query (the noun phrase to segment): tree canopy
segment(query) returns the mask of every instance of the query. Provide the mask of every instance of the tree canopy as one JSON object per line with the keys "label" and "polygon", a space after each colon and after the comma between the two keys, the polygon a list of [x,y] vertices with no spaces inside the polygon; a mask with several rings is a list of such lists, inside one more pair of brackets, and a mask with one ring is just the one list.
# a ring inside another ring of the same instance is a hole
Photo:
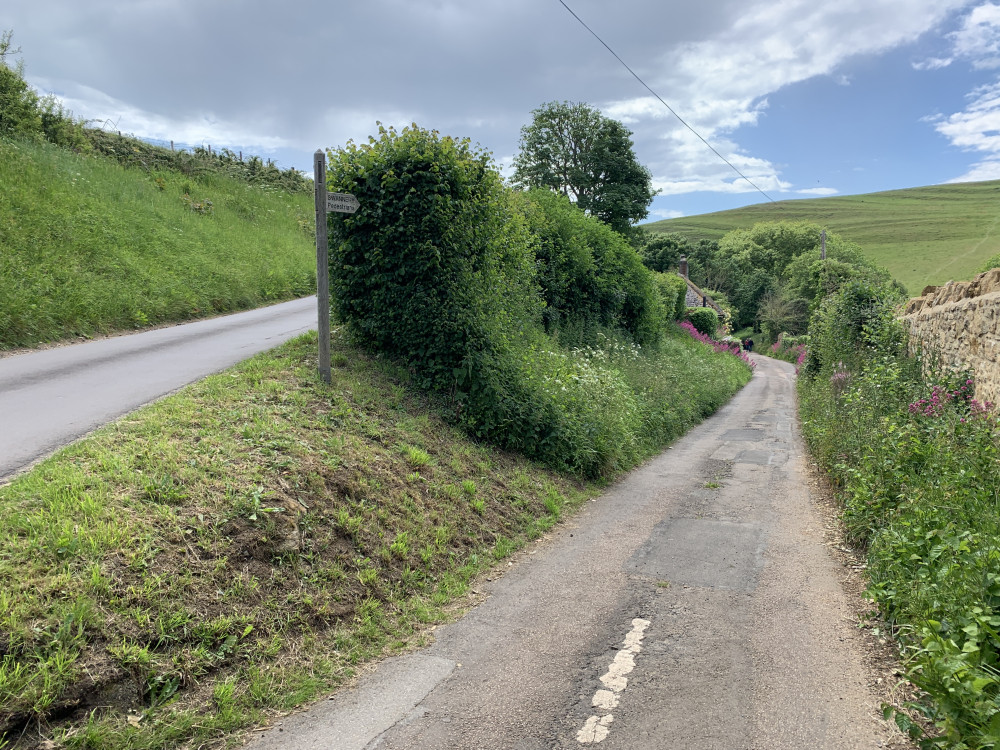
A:
{"label": "tree canopy", "polygon": [[606,117],[585,103],[550,102],[534,110],[532,124],[522,127],[519,153],[514,161],[514,183],[525,188],[537,187],[550,189],[568,196],[580,208],[622,233],[628,233],[632,224],[648,216],[648,206],[656,192],[653,188],[651,173],[637,161],[633,150],[632,133],[618,121]]}

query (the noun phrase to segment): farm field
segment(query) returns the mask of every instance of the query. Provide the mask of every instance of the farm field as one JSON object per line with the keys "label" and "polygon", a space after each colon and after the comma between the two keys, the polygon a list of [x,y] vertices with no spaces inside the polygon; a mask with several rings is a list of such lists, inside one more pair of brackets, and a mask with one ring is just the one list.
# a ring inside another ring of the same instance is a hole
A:
{"label": "farm field", "polygon": [[717,240],[729,231],[766,221],[813,221],[861,246],[865,253],[905,285],[912,295],[918,295],[924,286],[971,278],[988,258],[1000,252],[1000,181],[942,185],[866,194],[760,204],[733,210],[643,224],[650,231],[682,234],[694,240],[703,239]]}

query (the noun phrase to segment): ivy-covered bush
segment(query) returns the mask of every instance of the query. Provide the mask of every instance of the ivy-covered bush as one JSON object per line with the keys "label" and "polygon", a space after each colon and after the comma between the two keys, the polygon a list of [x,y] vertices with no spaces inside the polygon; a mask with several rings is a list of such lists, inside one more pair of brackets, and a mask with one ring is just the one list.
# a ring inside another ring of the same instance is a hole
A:
{"label": "ivy-covered bush", "polygon": [[686,317],[691,323],[697,331],[708,336],[713,337],[716,335],[719,324],[719,316],[713,308],[707,307],[700,307],[696,308],[688,308]]}
{"label": "ivy-covered bush", "polygon": [[537,323],[542,307],[534,282],[533,239],[487,154],[473,148],[468,140],[458,140],[413,126],[398,132],[380,127],[380,136],[362,145],[351,144],[330,154],[328,189],[355,194],[362,206],[355,214],[329,214],[331,291],[338,314],[366,344],[405,362],[425,385],[448,387],[465,381],[470,353],[486,351]]}

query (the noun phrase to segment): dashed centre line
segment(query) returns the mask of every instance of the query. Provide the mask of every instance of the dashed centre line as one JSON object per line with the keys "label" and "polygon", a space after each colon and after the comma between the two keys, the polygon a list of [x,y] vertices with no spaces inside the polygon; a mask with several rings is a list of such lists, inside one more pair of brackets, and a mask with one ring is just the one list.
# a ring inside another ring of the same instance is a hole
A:
{"label": "dashed centre line", "polygon": [[593,707],[603,713],[590,716],[583,727],[577,734],[577,741],[582,744],[594,744],[602,741],[610,734],[610,726],[615,718],[611,712],[619,705],[619,697],[626,688],[628,681],[627,675],[635,669],[635,657],[642,649],[641,645],[647,629],[651,623],[647,620],[637,618],[632,620],[632,630],[626,635],[622,649],[617,653],[608,670],[599,680],[605,687],[596,691],[592,700]]}

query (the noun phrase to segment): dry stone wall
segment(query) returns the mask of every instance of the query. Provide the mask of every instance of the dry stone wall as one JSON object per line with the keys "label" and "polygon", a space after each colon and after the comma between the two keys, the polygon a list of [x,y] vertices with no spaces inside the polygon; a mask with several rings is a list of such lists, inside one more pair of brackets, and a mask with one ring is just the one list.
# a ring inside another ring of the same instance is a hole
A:
{"label": "dry stone wall", "polygon": [[926,353],[939,357],[942,364],[953,369],[965,369],[974,373],[976,382],[976,399],[1000,404],[1000,269],[993,269],[967,282],[952,282],[940,287],[928,287],[922,296],[910,300],[904,309],[902,317],[909,327],[911,347],[921,346]]}

